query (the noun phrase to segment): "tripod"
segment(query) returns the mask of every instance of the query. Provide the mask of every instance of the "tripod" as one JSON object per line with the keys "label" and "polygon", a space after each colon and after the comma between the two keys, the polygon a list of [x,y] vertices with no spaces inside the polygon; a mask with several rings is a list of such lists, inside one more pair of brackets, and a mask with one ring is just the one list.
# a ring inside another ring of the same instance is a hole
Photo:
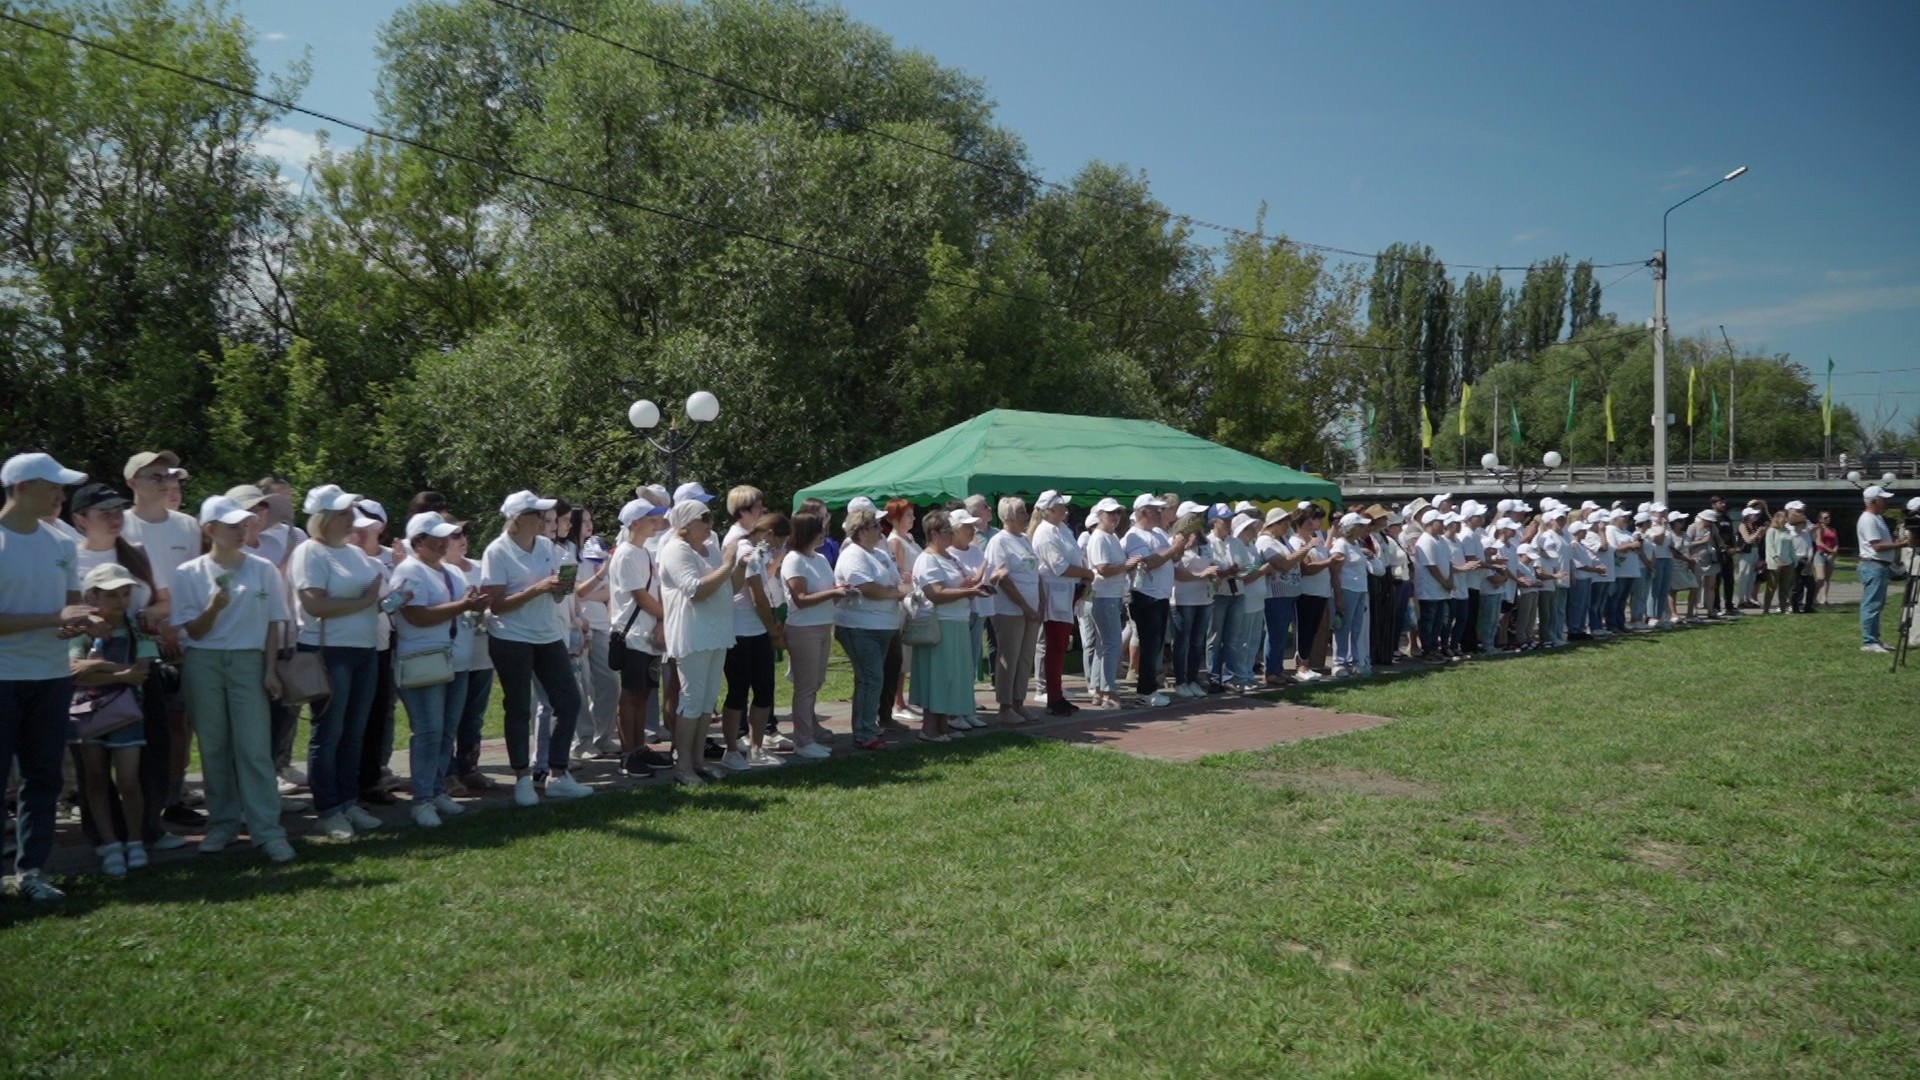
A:
{"label": "tripod", "polygon": [[1916,569],[1920,569],[1920,552],[1910,547],[1907,551],[1908,557],[1908,569],[1898,625],[1898,639],[1895,647],[1890,673],[1895,673],[1906,663],[1909,646],[1909,637],[1913,626],[1916,602]]}

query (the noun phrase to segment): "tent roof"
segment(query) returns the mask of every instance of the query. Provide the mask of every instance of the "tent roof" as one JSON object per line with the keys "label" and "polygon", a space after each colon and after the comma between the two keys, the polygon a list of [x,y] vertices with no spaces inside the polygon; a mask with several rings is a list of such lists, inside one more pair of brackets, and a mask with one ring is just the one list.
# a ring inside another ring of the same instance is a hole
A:
{"label": "tent roof", "polygon": [[1130,498],[1144,491],[1176,491],[1195,500],[1252,499],[1318,499],[1341,502],[1337,484],[1208,441],[1157,422],[995,409],[797,492],[794,505],[815,497],[838,509],[860,494],[876,499],[908,498],[920,506],[965,497],[971,493],[1032,495],[1051,488],[1073,496]]}

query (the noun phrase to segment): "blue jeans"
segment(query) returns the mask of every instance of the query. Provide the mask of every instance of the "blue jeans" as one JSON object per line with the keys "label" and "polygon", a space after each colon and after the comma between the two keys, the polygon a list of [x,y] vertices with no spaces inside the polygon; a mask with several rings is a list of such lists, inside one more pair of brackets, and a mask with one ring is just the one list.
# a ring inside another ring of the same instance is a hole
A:
{"label": "blue jeans", "polygon": [[1505,592],[1482,590],[1476,630],[1479,649],[1484,652],[1491,652],[1498,648],[1498,624]]}
{"label": "blue jeans", "polygon": [[1862,597],[1859,609],[1862,645],[1881,643],[1880,625],[1888,591],[1891,563],[1862,559],[1858,565],[1859,580],[1862,586]]}
{"label": "blue jeans", "polygon": [[1650,586],[1651,594],[1649,601],[1651,608],[1651,615],[1661,626],[1670,626],[1671,622],[1668,611],[1668,605],[1673,559],[1654,559],[1654,575]]}
{"label": "blue jeans", "polygon": [[1088,677],[1094,688],[1111,694],[1118,694],[1117,675],[1122,653],[1123,617],[1126,601],[1119,597],[1095,597],[1090,604],[1094,633],[1091,645],[1093,661],[1088,670]]}
{"label": "blue jeans", "polygon": [[468,673],[460,672],[448,683],[411,689],[399,688],[397,693],[407,712],[411,734],[409,746],[410,785],[416,804],[444,793],[446,770],[452,754],[469,683]]}
{"label": "blue jeans", "polygon": [[1261,601],[1249,601],[1243,596],[1232,615],[1228,626],[1229,644],[1227,654],[1227,674],[1229,678],[1244,683],[1254,682],[1253,669],[1265,623],[1265,607]]}
{"label": "blue jeans", "polygon": [[298,648],[304,652],[318,651],[327,670],[333,692],[323,703],[317,702],[313,711],[308,754],[308,779],[318,817],[329,817],[343,812],[358,801],[362,746],[378,678],[378,658],[375,649],[331,646],[323,648],[301,644]]}
{"label": "blue jeans", "polygon": [[1368,595],[1364,590],[1342,590],[1338,598],[1339,621],[1333,632],[1331,665],[1337,669],[1358,670],[1368,662],[1365,653],[1367,643],[1365,614]]}
{"label": "blue jeans", "polygon": [[1207,650],[1206,669],[1209,676],[1213,681],[1219,681],[1229,674],[1229,654],[1233,648],[1233,638],[1230,632],[1242,603],[1242,597],[1238,594],[1229,596],[1216,596],[1212,602],[1209,616],[1206,646]]}
{"label": "blue jeans", "polygon": [[865,743],[879,738],[878,720],[886,660],[890,644],[898,631],[866,628],[838,627],[835,633],[854,670],[854,691],[852,705],[853,738],[856,743]]}
{"label": "blue jeans", "polygon": [[1267,646],[1266,672],[1267,678],[1279,678],[1285,674],[1284,662],[1292,657],[1291,640],[1295,620],[1296,596],[1270,596],[1265,603]]}
{"label": "blue jeans", "polygon": [[[52,679],[0,681],[0,770],[9,769],[17,758],[21,779],[17,825],[16,871],[39,870],[51,854],[57,818],[57,805],[63,784],[63,756],[66,744],[73,682],[67,674]],[[140,823],[128,822],[130,829],[137,829]]]}
{"label": "blue jeans", "polygon": [[1607,622],[1609,629],[1616,633],[1624,633],[1628,625],[1628,609],[1631,597],[1636,590],[1635,579],[1627,578],[1614,579],[1611,589]]}
{"label": "blue jeans", "polygon": [[444,775],[463,776],[478,769],[484,720],[491,693],[494,673],[490,667],[461,673],[466,685],[456,729],[453,754]]}
{"label": "blue jeans", "polygon": [[1589,610],[1591,595],[1591,580],[1583,577],[1576,577],[1568,590],[1567,599],[1566,625],[1571,633],[1586,633],[1588,628]]}
{"label": "blue jeans", "polygon": [[1454,597],[1449,602],[1450,610],[1448,636],[1449,647],[1456,652],[1462,652],[1465,640],[1468,614],[1470,606],[1469,599],[1464,597]]}
{"label": "blue jeans", "polygon": [[1637,627],[1644,626],[1647,617],[1652,568],[1643,566],[1641,575],[1628,580],[1630,592],[1627,612],[1630,625]]}
{"label": "blue jeans", "polygon": [[1175,685],[1204,684],[1206,636],[1211,617],[1212,604],[1187,606],[1175,605],[1172,610],[1172,657]]}
{"label": "blue jeans", "polygon": [[1557,587],[1546,587],[1539,592],[1537,606],[1539,621],[1538,641],[1542,644],[1557,644],[1559,640],[1557,629],[1560,617],[1560,604],[1566,594]]}
{"label": "blue jeans", "polygon": [[1439,652],[1445,643],[1446,622],[1450,612],[1451,604],[1449,599],[1419,600],[1418,609],[1418,621],[1421,650],[1423,654],[1434,654]]}

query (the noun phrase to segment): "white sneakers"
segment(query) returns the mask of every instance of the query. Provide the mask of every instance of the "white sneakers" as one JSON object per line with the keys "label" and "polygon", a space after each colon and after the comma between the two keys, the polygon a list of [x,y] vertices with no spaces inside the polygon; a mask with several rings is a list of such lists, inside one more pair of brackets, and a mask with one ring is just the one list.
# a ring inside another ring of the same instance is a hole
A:
{"label": "white sneakers", "polygon": [[462,806],[449,795],[443,793],[434,797],[432,803],[440,815],[447,816],[456,816],[465,813],[465,807]]}
{"label": "white sneakers", "polygon": [[1861,651],[1870,653],[1885,654],[1891,651],[1883,644],[1876,642],[1861,646]]}
{"label": "white sneakers", "polygon": [[733,748],[721,758],[719,763],[723,768],[737,772],[746,771],[752,767],[747,755]]}
{"label": "white sneakers", "polygon": [[802,747],[798,747],[794,752],[795,756],[815,760],[828,758],[832,756],[831,750],[825,745],[818,743],[812,743]]}
{"label": "white sneakers", "polygon": [[784,734],[774,733],[765,736],[764,743],[767,749],[777,751],[794,751],[796,747],[792,740]]}
{"label": "white sneakers", "polygon": [[538,804],[539,799],[534,786],[533,779],[530,775],[516,778],[514,786],[514,801],[517,806],[530,807]]}
{"label": "white sneakers", "polygon": [[348,807],[344,812],[346,817],[357,832],[371,831],[380,828],[383,823],[380,819],[356,804]]}
{"label": "white sneakers", "polygon": [[139,841],[130,841],[125,846],[125,853],[128,869],[141,869],[149,866],[149,859],[144,843]]}
{"label": "white sneakers", "polygon": [[414,803],[411,809],[411,816],[416,825],[428,828],[437,828],[441,826],[442,822],[430,800]]}
{"label": "white sneakers", "polygon": [[115,877],[123,876],[129,871],[123,845],[117,842],[101,845],[96,849],[101,859],[101,868],[105,875]]}
{"label": "white sneakers", "polygon": [[755,767],[781,766],[785,763],[781,758],[768,750],[763,748],[751,750],[747,757],[749,765]]}
{"label": "white sneakers", "polygon": [[338,841],[350,840],[354,834],[354,829],[348,818],[341,813],[321,818],[316,823],[316,827],[325,834],[328,839]]}
{"label": "white sneakers", "polygon": [[283,838],[278,838],[267,842],[263,845],[263,849],[268,858],[275,863],[285,863],[295,859],[296,853],[289,841]]}
{"label": "white sneakers", "polygon": [[200,854],[216,854],[225,850],[238,837],[234,832],[223,829],[211,830],[205,835],[198,848]]}
{"label": "white sneakers", "polygon": [[549,779],[546,786],[546,793],[549,799],[575,799],[587,797],[594,794],[593,790],[575,779],[569,774],[563,774]]}

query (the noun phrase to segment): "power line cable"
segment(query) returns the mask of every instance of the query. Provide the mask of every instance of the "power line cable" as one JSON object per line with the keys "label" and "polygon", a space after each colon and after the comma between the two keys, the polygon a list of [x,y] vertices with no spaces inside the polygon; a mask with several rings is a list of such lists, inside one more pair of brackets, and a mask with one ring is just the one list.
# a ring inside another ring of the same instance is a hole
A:
{"label": "power line cable", "polygon": [[[516,178],[700,228],[904,278],[1097,318],[1110,314],[1088,306],[1054,301],[944,278],[922,271],[903,268],[768,235],[736,226],[712,222],[682,211],[664,208],[586,188],[570,182],[525,171],[513,165],[439,147],[424,140],[375,128],[122,50],[117,47],[0,11],[0,21],[11,23],[216,89],[378,138]],[[1254,333],[1136,315],[1135,321],[1183,332],[1313,348],[1339,348],[1378,352],[1404,352],[1403,347]],[[1584,339],[1587,343],[1645,332],[1637,328]],[[1456,346],[1445,351],[1456,353],[1469,350]]]}
{"label": "power line cable", "polygon": [[[731,78],[694,67],[509,0],[489,0],[497,6],[650,61],[668,69],[705,80],[812,117],[846,130],[884,139],[1006,177],[1090,199],[1135,212],[1148,212],[1161,218],[1225,233],[1238,238],[1280,243],[1292,247],[1374,261],[1385,261],[1489,271],[1530,270],[1534,265],[1494,265],[1455,263],[1412,256],[1392,256],[1268,235],[1166,209],[1147,208],[1109,196],[1077,190],[1068,185],[1028,171],[987,161],[882,130],[747,84]],[[1592,264],[1595,270],[1645,263],[1644,259],[1615,262]]]}

